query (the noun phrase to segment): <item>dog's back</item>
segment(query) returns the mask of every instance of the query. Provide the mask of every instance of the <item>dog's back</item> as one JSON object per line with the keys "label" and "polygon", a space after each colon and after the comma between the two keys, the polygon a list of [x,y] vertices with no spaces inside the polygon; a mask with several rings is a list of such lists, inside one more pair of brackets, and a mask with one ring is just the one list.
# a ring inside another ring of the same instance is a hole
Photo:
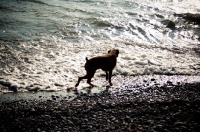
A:
{"label": "dog's back", "polygon": [[104,55],[95,57],[88,60],[86,57],[86,59],[87,63],[86,61],[85,68],[86,70],[90,70],[94,69],[94,70],[98,69],[102,69],[104,71],[109,71],[113,69],[116,65],[117,60],[116,58],[118,57],[119,51],[117,50],[111,50],[113,51],[108,51],[108,53]]}
{"label": "dog's back", "polygon": [[95,69],[93,70],[99,69],[103,69],[101,70],[107,71],[111,70],[115,67],[116,63],[116,58],[109,56],[111,57],[99,56],[97,57],[95,57],[90,59],[86,62],[85,67],[86,70],[90,70]]}

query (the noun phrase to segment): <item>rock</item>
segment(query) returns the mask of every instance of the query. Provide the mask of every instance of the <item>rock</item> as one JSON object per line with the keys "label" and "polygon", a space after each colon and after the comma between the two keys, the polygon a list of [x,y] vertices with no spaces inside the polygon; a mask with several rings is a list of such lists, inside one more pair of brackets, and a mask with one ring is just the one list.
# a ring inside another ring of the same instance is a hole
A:
{"label": "rock", "polygon": [[177,121],[176,123],[175,121],[175,125],[180,126],[178,125],[183,126],[187,124],[185,122],[181,122]]}
{"label": "rock", "polygon": [[168,84],[172,84],[172,81],[168,80],[167,82]]}
{"label": "rock", "polygon": [[33,108],[29,111],[34,112],[35,112],[35,109]]}
{"label": "rock", "polygon": [[168,21],[168,23],[166,27],[172,29],[176,28],[175,27],[175,23],[171,21]]}
{"label": "rock", "polygon": [[166,27],[171,29],[175,29],[175,23],[173,21],[169,20],[164,20],[163,19],[162,24],[166,25]]}
{"label": "rock", "polygon": [[200,14],[196,14],[186,13],[184,14],[173,14],[176,16],[182,17],[184,19],[190,22],[194,22],[196,24],[200,24]]}
{"label": "rock", "polygon": [[147,125],[149,125],[154,123],[154,120],[148,120],[145,122],[143,122]]}
{"label": "rock", "polygon": [[70,120],[65,121],[70,125],[73,125],[73,122]]}

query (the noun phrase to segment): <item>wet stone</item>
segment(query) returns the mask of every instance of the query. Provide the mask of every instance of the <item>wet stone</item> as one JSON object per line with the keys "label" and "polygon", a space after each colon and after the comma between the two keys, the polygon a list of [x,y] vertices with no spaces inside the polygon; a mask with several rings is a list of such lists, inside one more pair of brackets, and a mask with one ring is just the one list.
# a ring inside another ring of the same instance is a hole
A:
{"label": "wet stone", "polygon": [[[6,102],[0,103],[0,131],[13,131],[17,130],[26,131],[41,131],[109,131],[164,131],[195,131],[199,130],[198,114],[200,109],[200,97],[199,82],[198,84],[175,86],[171,89],[167,88],[167,84],[161,87],[157,86],[151,86],[151,88],[145,89],[141,87],[136,87],[130,91],[120,88],[120,91],[111,94],[112,91],[105,91],[97,96],[77,96],[74,100],[70,101],[61,99],[60,96],[54,95],[50,98],[59,98],[59,100],[54,101],[50,100],[46,101],[41,101],[33,100],[29,101],[25,100],[10,102]],[[136,94],[132,94],[136,90],[140,91]],[[190,92],[192,96],[188,96]]]}

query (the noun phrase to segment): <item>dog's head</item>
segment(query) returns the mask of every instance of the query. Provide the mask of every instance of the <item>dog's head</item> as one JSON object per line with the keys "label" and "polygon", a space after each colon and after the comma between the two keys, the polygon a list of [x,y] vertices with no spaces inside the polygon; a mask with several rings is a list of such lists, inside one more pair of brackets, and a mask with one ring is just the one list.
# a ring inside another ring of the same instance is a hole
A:
{"label": "dog's head", "polygon": [[111,49],[113,50],[110,50],[109,49],[108,54],[111,54],[117,57],[118,57],[119,51],[118,49]]}

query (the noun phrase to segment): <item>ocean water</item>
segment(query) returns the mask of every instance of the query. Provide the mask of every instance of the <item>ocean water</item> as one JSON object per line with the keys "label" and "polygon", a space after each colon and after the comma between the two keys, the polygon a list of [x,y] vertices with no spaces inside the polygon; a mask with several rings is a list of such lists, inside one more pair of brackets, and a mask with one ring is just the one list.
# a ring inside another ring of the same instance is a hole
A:
{"label": "ocean water", "polygon": [[[117,80],[116,75],[131,76],[154,75],[187,75],[183,80],[189,78],[190,81],[200,81],[200,53],[199,55],[200,42],[199,25],[189,22],[173,14],[192,13],[200,13],[200,0],[148,0],[84,0],[0,0],[0,84],[8,87],[8,89],[0,89],[0,93],[6,93],[10,91],[30,91],[34,90],[45,91],[57,91],[73,87],[79,77],[85,74],[84,66],[85,62],[85,57],[89,58],[106,53],[110,49],[115,48],[119,49],[120,53],[118,59],[117,65],[114,70],[114,74],[113,78]],[[105,86],[107,82],[100,81],[105,72],[98,70],[94,77],[93,82],[99,87]],[[173,21],[175,24],[175,28],[171,29],[167,27],[168,21]],[[83,81],[80,86],[80,88],[88,85]]]}

